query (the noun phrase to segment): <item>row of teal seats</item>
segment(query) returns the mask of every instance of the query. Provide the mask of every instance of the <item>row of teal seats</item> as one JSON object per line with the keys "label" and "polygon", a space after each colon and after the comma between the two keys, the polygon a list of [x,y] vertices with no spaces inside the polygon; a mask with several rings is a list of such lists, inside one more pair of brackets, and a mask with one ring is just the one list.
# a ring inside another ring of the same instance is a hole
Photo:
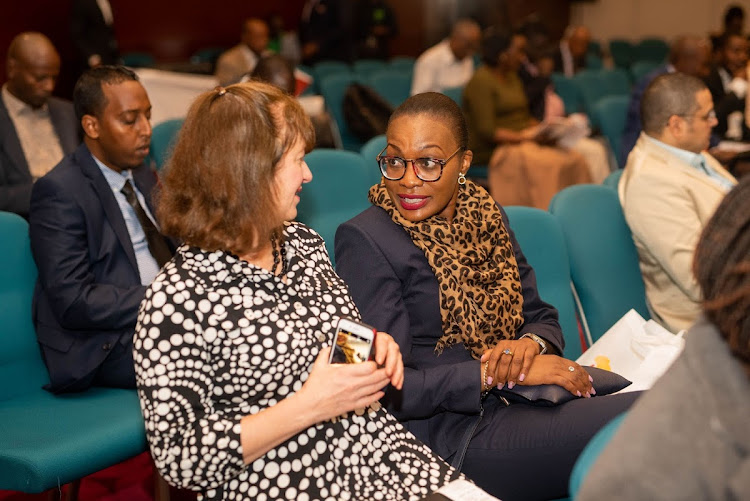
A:
{"label": "row of teal seats", "polygon": [[319,62],[312,67],[303,65],[299,65],[297,68],[313,77],[313,83],[305,92],[305,94],[317,94],[321,92],[320,83],[323,79],[329,76],[339,74],[352,74],[362,79],[366,80],[373,74],[379,71],[390,69],[412,74],[415,62],[415,58],[407,56],[396,56],[388,61],[373,59],[363,59],[357,60],[350,64],[340,61],[336,61],[328,60]]}
{"label": "row of teal seats", "polygon": [[664,39],[658,38],[647,38],[635,43],[622,39],[614,39],[609,41],[609,51],[617,68],[629,68],[635,61],[649,61],[659,64],[663,63],[666,59],[670,50],[669,45]]}

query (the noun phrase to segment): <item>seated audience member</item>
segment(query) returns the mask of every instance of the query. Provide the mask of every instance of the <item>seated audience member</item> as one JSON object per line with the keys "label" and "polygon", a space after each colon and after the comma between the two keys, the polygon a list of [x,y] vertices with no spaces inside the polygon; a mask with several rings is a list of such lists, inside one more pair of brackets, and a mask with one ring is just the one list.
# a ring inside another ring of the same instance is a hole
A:
{"label": "seated audience member", "polygon": [[553,146],[547,146],[549,139],[540,132],[539,123],[531,117],[526,96],[518,72],[523,56],[523,37],[512,35],[491,28],[483,37],[482,54],[484,65],[479,68],[464,89],[463,103],[469,130],[469,147],[474,153],[474,162],[481,164],[489,164],[488,181],[491,196],[499,203],[506,205],[526,205],[546,209],[551,199],[560,189],[573,184],[591,182],[589,167],[583,156],[577,152]]}
{"label": "seated audience member", "polygon": [[74,106],[84,134],[83,143],[34,185],[31,198],[30,229],[31,248],[39,273],[33,300],[34,322],[43,357],[50,374],[49,390],[58,393],[84,390],[91,386],[135,387],[132,340],[138,309],[147,286],[172,254],[168,243],[158,232],[150,199],[157,181],[154,172],[143,163],[149,151],[151,106],[147,94],[134,73],[124,67],[103,65],[89,70],[80,77],[74,89]]}
{"label": "seated audience member", "polygon": [[74,51],[75,76],[80,76],[85,70],[100,65],[116,65],[120,59],[119,50],[114,27],[114,19],[113,10],[109,0],[72,0],[70,23],[70,33]]}
{"label": "seated audience member", "polygon": [[358,25],[357,29],[358,39],[358,58],[364,58],[387,59],[390,54],[390,41],[398,35],[398,26],[395,14],[390,5],[384,0],[365,0],[360,2],[357,9]]}
{"label": "seated audience member", "polygon": [[745,124],[745,100],[748,88],[748,41],[742,35],[727,33],[719,40],[719,64],[713,67],[710,74],[705,80],[713,99],[718,123],[713,132],[722,139],[741,140],[750,140],[750,130]]}
{"label": "seated audience member", "polygon": [[78,128],[72,103],[51,96],[60,70],[60,57],[50,40],[41,33],[25,32],[15,37],[8,48],[7,59],[7,81],[2,87],[0,102],[0,210],[13,212],[27,218],[33,182],[44,175],[61,160],[64,155],[73,151],[79,143]]}
{"label": "seated audience member", "polygon": [[[275,86],[291,96],[294,95],[296,82],[294,73],[294,69],[289,61],[280,55],[272,54],[261,59],[250,76],[241,80],[243,82],[249,81],[250,78],[269,83]],[[311,119],[315,132],[315,147],[335,148],[337,143],[338,131],[331,117],[322,105],[323,101],[320,96],[300,96],[298,100],[303,109]]]}
{"label": "seated audience member", "polygon": [[344,282],[336,275],[319,234],[295,220],[301,189],[313,178],[303,156],[313,145],[313,127],[296,101],[278,89],[262,82],[249,82],[204,93],[191,106],[167,169],[158,210],[165,231],[185,243],[148,289],[139,315],[134,344],[138,388],[152,455],[162,477],[175,486],[201,491],[204,499],[420,499],[448,482],[456,472],[415,438],[378,404],[385,386],[403,387],[403,362],[394,338],[382,331],[376,335],[374,361],[341,365],[328,363],[336,322],[343,317],[360,318]]}
{"label": "seated audience member", "polygon": [[641,134],[641,102],[644,91],[655,78],[666,73],[679,72],[702,79],[708,76],[710,71],[710,48],[707,39],[694,36],[680,36],[671,45],[668,63],[657,68],[642,78],[635,86],[631,94],[621,146],[621,155],[618,160],[621,166],[625,166],[629,154]]}
{"label": "seated audience member", "polygon": [[417,58],[414,67],[411,91],[412,95],[425,92],[440,92],[447,88],[464,86],[471,78],[474,72],[474,62],[473,57],[479,47],[481,36],[479,25],[475,21],[468,19],[461,19],[453,27],[449,38],[428,49]]}
{"label": "seated audience member", "polygon": [[215,74],[221,85],[227,85],[238,82],[245,74],[252,71],[261,57],[270,54],[268,50],[269,38],[269,28],[264,20],[256,18],[249,18],[243,22],[241,42],[227,51],[221,54],[217,61]]}
{"label": "seated audience member", "polygon": [[269,36],[268,50],[284,57],[290,61],[292,65],[296,65],[300,63],[301,57],[301,50],[298,36],[296,32],[286,30],[283,17],[279,13],[274,13],[268,18]]}
{"label": "seated audience member", "polygon": [[[410,97],[392,114],[387,131],[387,147],[378,158],[384,180],[370,189],[369,196],[373,206],[338,228],[335,249],[338,274],[345,280],[365,323],[390,331],[404,355],[404,388],[389,387],[382,403],[419,438],[449,462],[458,459],[466,446],[462,472],[492,494],[502,499],[553,499],[565,496],[572,464],[591,436],[607,421],[630,406],[637,394],[574,399],[557,407],[509,404],[493,392],[483,398],[495,386],[558,384],[577,396],[590,397],[593,389],[586,370],[561,356],[564,344],[556,310],[539,298],[534,274],[510,229],[505,211],[482,188],[466,178],[472,160],[467,127],[458,105],[440,93],[425,93]],[[477,427],[469,442],[466,433],[473,424]]]}
{"label": "seated audience member", "polygon": [[554,54],[554,72],[563,73],[566,77],[571,77],[580,71],[586,68],[586,56],[591,39],[590,31],[585,26],[572,26],[567,29],[564,37],[560,42],[558,51]]}
{"label": "seated audience member", "polygon": [[685,349],[663,377],[631,409],[611,441],[588,473],[577,498],[583,501],[616,500],[746,499],[750,488],[748,454],[750,439],[747,424],[750,420],[750,234],[750,213],[747,209],[750,198],[750,179],[744,179],[724,199],[706,225],[695,252],[693,267],[703,298],[702,306],[703,316],[687,334]]}
{"label": "seated audience member", "polygon": [[299,31],[303,64],[311,66],[321,61],[328,60],[341,60],[348,61],[351,57],[351,43],[350,28],[344,12],[349,7],[347,2],[342,2],[338,0],[306,0],[303,6],[299,27]]}
{"label": "seated audience member", "polygon": [[618,187],[619,198],[637,249],[649,308],[654,319],[673,332],[689,328],[700,314],[700,290],[692,271],[693,254],[698,237],[719,203],[736,181],[706,150],[709,145],[711,130],[716,123],[711,95],[704,83],[696,78],[679,72],[658,76],[644,92],[641,108],[643,132],[630,155]]}
{"label": "seated audience member", "polygon": [[723,29],[720,33],[710,36],[713,47],[713,59],[716,64],[720,61],[720,52],[721,38],[727,34],[732,34],[744,36],[744,25],[745,13],[742,6],[734,4],[727,7],[724,13],[723,22]]}

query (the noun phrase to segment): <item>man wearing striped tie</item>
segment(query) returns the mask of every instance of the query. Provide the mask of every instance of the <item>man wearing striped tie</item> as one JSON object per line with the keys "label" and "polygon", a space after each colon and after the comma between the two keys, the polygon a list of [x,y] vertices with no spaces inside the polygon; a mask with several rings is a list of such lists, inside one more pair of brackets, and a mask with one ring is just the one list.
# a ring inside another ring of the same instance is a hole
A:
{"label": "man wearing striped tie", "polygon": [[50,374],[49,390],[58,393],[84,390],[91,386],[135,387],[132,357],[132,340],[138,308],[148,285],[171,256],[174,246],[160,234],[151,200],[157,180],[153,170],[144,163],[149,151],[151,132],[150,118],[151,106],[145,90],[134,73],[124,67],[103,65],[89,70],[80,77],[74,90],[74,108],[84,134],[83,143],[33,186],[29,221],[32,250],[39,272],[34,298],[33,315],[42,354]]}
{"label": "man wearing striped tie", "polygon": [[706,150],[709,145],[711,130],[717,122],[710,92],[700,79],[680,73],[669,73],[657,77],[645,90],[641,105],[642,133],[630,154],[618,188],[619,197],[637,249],[649,307],[653,317],[672,332],[689,328],[699,316],[701,296],[692,268],[694,250],[703,228],[727,192],[736,184],[736,180]]}

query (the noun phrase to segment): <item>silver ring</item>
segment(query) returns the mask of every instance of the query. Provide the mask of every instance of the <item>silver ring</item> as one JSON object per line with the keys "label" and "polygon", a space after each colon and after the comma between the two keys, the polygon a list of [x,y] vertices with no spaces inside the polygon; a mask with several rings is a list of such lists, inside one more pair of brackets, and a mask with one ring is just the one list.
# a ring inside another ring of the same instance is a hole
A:
{"label": "silver ring", "polygon": [[576,369],[572,366],[569,366],[568,369],[570,372],[574,372],[575,370]]}
{"label": "silver ring", "polygon": [[509,349],[507,348],[503,350],[502,354],[507,355],[513,355],[513,352]]}

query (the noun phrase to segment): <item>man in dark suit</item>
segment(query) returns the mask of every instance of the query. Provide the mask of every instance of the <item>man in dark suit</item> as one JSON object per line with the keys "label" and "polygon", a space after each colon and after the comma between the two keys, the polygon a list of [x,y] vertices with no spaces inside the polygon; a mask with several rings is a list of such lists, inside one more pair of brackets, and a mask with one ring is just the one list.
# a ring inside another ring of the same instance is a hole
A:
{"label": "man in dark suit", "polygon": [[33,303],[33,317],[44,360],[50,373],[49,390],[55,392],[80,391],[92,386],[135,387],[132,354],[132,340],[138,309],[146,288],[170,257],[172,249],[156,227],[151,197],[157,181],[154,172],[143,163],[149,151],[151,132],[150,119],[151,105],[145,90],[134,73],[124,67],[100,66],[87,71],[78,81],[74,91],[74,105],[84,133],[83,143],[35,184],[32,193],[30,216],[31,247],[39,272]]}
{"label": "man in dark suit", "polygon": [[64,155],[73,151],[79,142],[78,127],[72,104],[68,101],[51,97],[60,69],[60,57],[50,40],[41,33],[25,32],[15,37],[9,47],[7,57],[7,82],[2,88],[0,100],[0,210],[12,212],[28,218],[29,204],[33,182],[54,167]]}
{"label": "man in dark suit", "polygon": [[559,48],[554,57],[554,72],[563,73],[566,77],[571,77],[580,71],[586,68],[586,56],[591,39],[590,31],[585,26],[572,26],[567,29],[564,37],[560,42]]}
{"label": "man in dark suit", "polygon": [[621,155],[618,160],[621,167],[627,163],[627,157],[635,145],[641,133],[641,102],[643,94],[650,83],[657,77],[666,73],[679,72],[699,78],[704,78],[708,75],[710,67],[710,46],[706,39],[694,36],[681,36],[675,40],[671,47],[668,64],[659,67],[642,78],[636,85],[631,94],[621,146]]}
{"label": "man in dark suit", "polygon": [[72,10],[70,24],[71,36],[76,52],[76,63],[79,74],[89,68],[102,64],[108,65],[117,63],[119,59],[119,52],[114,30],[114,19],[112,9],[109,0],[74,0]]}
{"label": "man in dark suit", "polygon": [[719,62],[712,69],[705,82],[711,93],[718,122],[713,132],[721,139],[739,140],[750,141],[750,131],[745,123],[745,101],[748,88],[748,74],[747,70],[748,56],[748,40],[740,34],[726,33],[718,41]]}

